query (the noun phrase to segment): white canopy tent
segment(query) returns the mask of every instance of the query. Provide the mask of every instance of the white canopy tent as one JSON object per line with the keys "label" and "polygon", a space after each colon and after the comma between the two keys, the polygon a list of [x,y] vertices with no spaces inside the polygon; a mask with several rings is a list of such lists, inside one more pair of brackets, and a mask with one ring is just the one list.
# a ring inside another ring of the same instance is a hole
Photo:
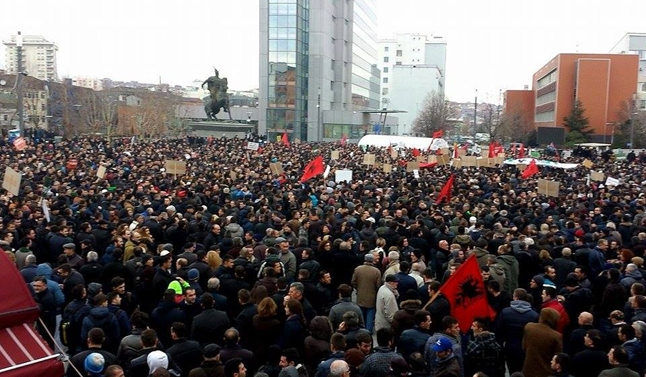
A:
{"label": "white canopy tent", "polygon": [[397,148],[415,148],[425,150],[429,149],[429,145],[431,150],[435,150],[445,148],[449,148],[447,141],[441,138],[432,138],[388,135],[366,135],[361,138],[358,143],[359,146],[367,146],[386,147],[391,146]]}

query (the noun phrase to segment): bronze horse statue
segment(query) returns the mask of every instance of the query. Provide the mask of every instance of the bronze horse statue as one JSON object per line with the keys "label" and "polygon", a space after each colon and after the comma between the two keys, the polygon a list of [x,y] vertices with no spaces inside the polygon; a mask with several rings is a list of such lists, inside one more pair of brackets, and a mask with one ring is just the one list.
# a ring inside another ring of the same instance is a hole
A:
{"label": "bronze horse statue", "polygon": [[216,116],[221,109],[228,113],[230,121],[232,118],[229,106],[229,100],[227,92],[228,88],[228,83],[227,78],[220,78],[218,70],[214,68],[215,76],[211,76],[202,83],[201,87],[204,88],[205,83],[211,95],[203,98],[204,110],[209,120],[217,120]]}

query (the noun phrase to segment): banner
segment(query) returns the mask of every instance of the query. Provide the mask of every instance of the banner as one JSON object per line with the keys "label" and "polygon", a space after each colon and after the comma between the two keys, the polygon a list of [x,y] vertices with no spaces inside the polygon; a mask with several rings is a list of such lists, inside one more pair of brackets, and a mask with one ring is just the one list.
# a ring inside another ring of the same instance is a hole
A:
{"label": "banner", "polygon": [[247,142],[247,144],[246,149],[254,151],[257,151],[260,145],[256,142]]}

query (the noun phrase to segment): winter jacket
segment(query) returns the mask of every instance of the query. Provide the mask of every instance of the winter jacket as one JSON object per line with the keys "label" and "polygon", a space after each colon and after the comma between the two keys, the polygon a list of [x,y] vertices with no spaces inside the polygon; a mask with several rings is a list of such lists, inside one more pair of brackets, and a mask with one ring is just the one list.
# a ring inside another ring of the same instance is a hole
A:
{"label": "winter jacket", "polygon": [[397,346],[397,352],[401,354],[407,359],[411,354],[415,352],[419,352],[423,354],[425,345],[427,341],[431,334],[427,331],[417,326],[414,327],[409,329],[404,330],[401,334],[398,341]]}
{"label": "winter jacket", "polygon": [[88,332],[93,328],[97,327],[103,329],[106,339],[104,345],[105,349],[111,352],[115,352],[121,339],[119,324],[115,316],[111,313],[107,307],[102,306],[98,306],[92,308],[83,320],[81,330],[81,344],[84,344],[87,338]]}
{"label": "winter jacket", "polygon": [[501,265],[505,271],[506,278],[503,288],[506,291],[511,295],[518,286],[519,264],[517,260],[514,255],[508,254],[504,254],[497,257],[497,264]]}
{"label": "winter jacket", "polygon": [[379,289],[377,295],[376,304],[375,331],[376,331],[382,328],[391,328],[394,316],[398,309],[397,301],[396,290],[391,288],[388,283],[384,283]]}
{"label": "winter jacket", "polygon": [[570,321],[569,315],[562,304],[556,299],[552,299],[542,304],[542,308],[551,308],[558,312],[560,316],[558,319],[556,329],[559,333],[563,334],[565,327],[569,325]]}
{"label": "winter jacket", "polygon": [[517,300],[513,300],[509,307],[502,310],[498,317],[496,325],[496,336],[503,346],[507,357],[518,358],[522,359],[524,356],[524,352],[522,348],[522,342],[524,330],[526,324],[538,321],[538,313],[532,309],[531,305],[527,301]]}
{"label": "winter jacket", "polygon": [[504,356],[503,349],[496,340],[495,334],[488,332],[482,332],[471,339],[468,343],[464,354],[466,373],[465,375],[472,375],[479,371],[484,373],[491,377],[503,377],[505,373]]}
{"label": "winter jacket", "polygon": [[549,308],[543,308],[539,318],[539,323],[529,323],[525,326],[522,347],[526,354],[522,371],[526,377],[543,377],[548,376],[552,373],[550,363],[554,355],[562,351],[562,337],[560,333],[555,330],[559,316],[556,310]]}
{"label": "winter jacket", "polygon": [[358,315],[359,321],[360,326],[363,326],[363,315],[361,310],[359,306],[351,301],[350,297],[346,298],[342,298],[330,309],[328,317],[331,323],[332,323],[333,329],[337,329],[339,325],[343,320],[343,316],[346,312],[350,311],[354,312]]}
{"label": "winter jacket", "polygon": [[357,291],[357,304],[363,308],[374,308],[376,302],[377,292],[380,288],[381,284],[381,274],[379,270],[370,264],[365,264],[355,268],[352,278],[351,284]]}

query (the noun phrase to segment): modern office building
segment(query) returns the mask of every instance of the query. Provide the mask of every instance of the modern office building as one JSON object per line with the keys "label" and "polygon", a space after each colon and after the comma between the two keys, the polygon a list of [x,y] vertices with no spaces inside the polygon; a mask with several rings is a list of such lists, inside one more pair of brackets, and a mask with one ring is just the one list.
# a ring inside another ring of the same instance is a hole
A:
{"label": "modern office building", "polygon": [[405,34],[397,34],[394,38],[379,40],[379,65],[381,69],[381,108],[401,110],[406,111],[398,115],[400,133],[410,133],[413,123],[429,94],[438,93],[443,97],[444,91],[446,60],[446,40],[439,36],[428,37],[423,34],[407,33]]}
{"label": "modern office building", "polygon": [[646,111],[646,33],[626,33],[613,47],[609,52],[613,54],[633,54],[639,56],[639,62],[637,86],[635,90],[634,100],[635,100],[634,106],[637,110]]}
{"label": "modern office building", "polygon": [[[56,44],[47,40],[43,36],[37,35],[22,35],[22,50],[23,72],[25,72],[30,76],[34,77],[41,80],[49,80],[58,81],[56,56],[57,48]],[[5,48],[5,52],[6,74],[15,74],[18,68],[17,53],[17,35],[12,35],[8,41],[3,41]]]}
{"label": "modern office building", "polygon": [[530,102],[526,96],[533,96],[534,100],[531,117],[538,134],[539,143],[552,141],[558,144],[563,143],[565,131],[563,119],[570,114],[577,100],[583,104],[584,114],[588,119],[592,133],[589,137],[590,141],[604,142],[610,140],[615,125],[621,121],[622,112],[633,97],[637,84],[639,57],[633,54],[592,54],[566,53],[557,55],[535,73],[533,75],[531,91],[508,91],[505,95],[505,113],[509,112],[514,104],[523,108]]}
{"label": "modern office building", "polygon": [[298,0],[261,0],[260,5],[260,41],[259,132],[267,135],[269,139],[286,132],[294,139],[313,141],[338,139],[344,134],[351,138],[358,138],[368,131],[375,116],[371,112],[379,108],[379,70],[377,66],[377,57],[375,0],[320,1]]}

